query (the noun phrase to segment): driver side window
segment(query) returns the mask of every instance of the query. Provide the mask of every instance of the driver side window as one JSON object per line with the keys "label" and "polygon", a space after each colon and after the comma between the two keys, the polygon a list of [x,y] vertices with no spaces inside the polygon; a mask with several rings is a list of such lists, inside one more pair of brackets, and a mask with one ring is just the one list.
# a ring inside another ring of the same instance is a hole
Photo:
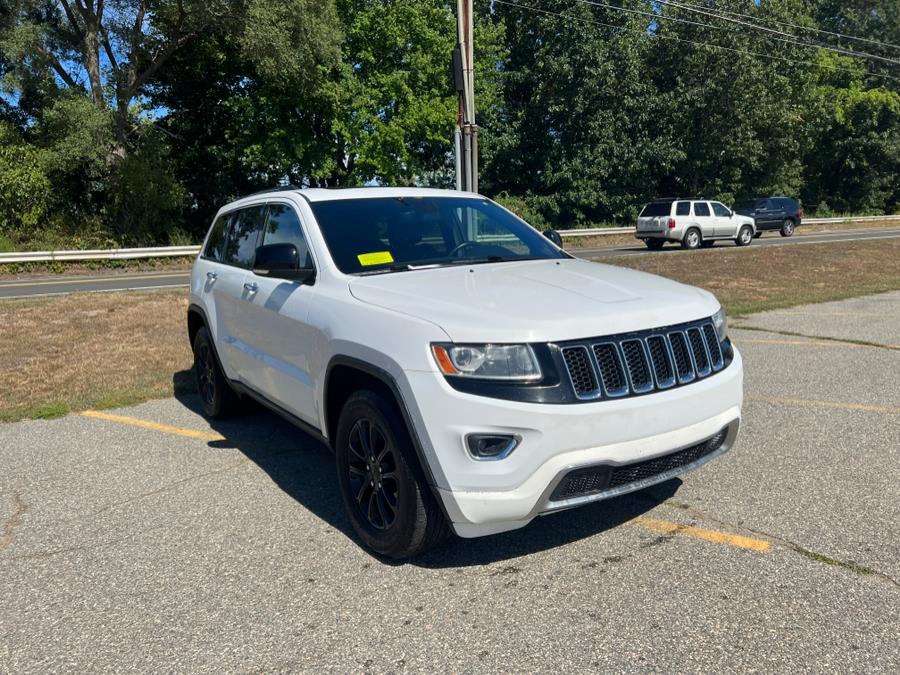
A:
{"label": "driver side window", "polygon": [[728,217],[731,215],[729,209],[722,204],[717,202],[712,202],[712,206],[715,216],[720,217]]}

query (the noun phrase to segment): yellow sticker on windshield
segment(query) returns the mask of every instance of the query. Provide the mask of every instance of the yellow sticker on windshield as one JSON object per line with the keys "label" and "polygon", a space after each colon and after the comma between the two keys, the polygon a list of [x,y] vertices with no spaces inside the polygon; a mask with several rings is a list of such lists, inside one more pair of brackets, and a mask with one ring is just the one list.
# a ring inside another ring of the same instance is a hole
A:
{"label": "yellow sticker on windshield", "polygon": [[361,254],[357,256],[359,261],[362,266],[369,266],[390,263],[394,261],[393,257],[389,251],[383,251],[381,252],[376,252]]}

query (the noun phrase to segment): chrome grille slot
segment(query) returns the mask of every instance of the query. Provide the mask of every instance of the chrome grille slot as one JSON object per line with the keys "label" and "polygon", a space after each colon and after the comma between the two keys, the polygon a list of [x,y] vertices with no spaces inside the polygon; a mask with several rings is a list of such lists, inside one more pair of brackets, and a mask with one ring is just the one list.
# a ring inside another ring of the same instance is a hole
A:
{"label": "chrome grille slot", "polygon": [[695,327],[688,329],[687,333],[690,344],[696,370],[698,376],[703,377],[708,376],[711,371],[710,360],[705,341],[699,328]]}
{"label": "chrome grille slot", "polygon": [[600,393],[596,377],[590,359],[587,348],[582,346],[567,347],[562,350],[562,354],[577,397],[583,399],[596,398]]}
{"label": "chrome grille slot", "polygon": [[688,350],[687,340],[684,333],[680,331],[668,334],[673,354],[673,359],[675,363],[678,379],[680,383],[685,384],[693,381],[696,377],[693,366],[693,361]]}
{"label": "chrome grille slot", "polygon": [[686,385],[720,372],[732,362],[733,352],[728,342],[720,343],[714,325],[707,319],[636,332],[571,341],[554,345],[559,350],[556,358],[562,357],[559,367],[567,377],[578,401],[610,399],[648,394]]}
{"label": "chrome grille slot", "polygon": [[602,382],[606,395],[610,397],[619,397],[628,394],[628,386],[616,345],[612,343],[593,344],[593,351],[596,359]]}
{"label": "chrome grille slot", "polygon": [[636,393],[645,393],[653,390],[653,380],[642,341],[638,339],[631,339],[620,342],[631,386],[632,391]]}
{"label": "chrome grille slot", "polygon": [[724,363],[722,352],[715,329],[712,324],[707,323],[702,326],[702,329],[710,356],[713,370],[718,371],[723,367]]}
{"label": "chrome grille slot", "polygon": [[647,338],[646,342],[650,359],[656,379],[657,386],[662,389],[668,388],[674,386],[676,380],[668,345],[667,340],[662,335],[654,335]]}

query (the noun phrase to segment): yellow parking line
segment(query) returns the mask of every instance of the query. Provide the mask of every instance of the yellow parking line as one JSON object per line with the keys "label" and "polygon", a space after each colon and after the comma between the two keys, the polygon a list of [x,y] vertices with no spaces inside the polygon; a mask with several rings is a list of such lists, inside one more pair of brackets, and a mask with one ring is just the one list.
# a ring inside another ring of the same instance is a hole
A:
{"label": "yellow parking line", "polygon": [[771,546],[769,541],[686,525],[639,515],[633,522],[639,526],[652,531],[672,535],[682,535],[697,539],[731,546],[758,552],[768,552]]}
{"label": "yellow parking line", "polygon": [[778,345],[799,346],[822,347],[861,348],[867,345],[834,341],[812,340],[790,340],[768,339],[749,339],[739,338],[734,341],[739,345],[744,344],[765,344]]}
{"label": "yellow parking line", "polygon": [[118,415],[97,411],[89,410],[81,413],[82,416],[138,427],[175,435],[209,441],[225,440],[223,436],[219,434],[178,427],[141,419]]}
{"label": "yellow parking line", "polygon": [[837,409],[880,413],[893,414],[900,414],[900,407],[894,407],[832,401],[799,399],[792,398],[774,397],[755,395],[746,395],[745,399],[749,400],[783,405],[787,405],[807,407],[821,407]]}
{"label": "yellow parking line", "polygon": [[189,273],[188,271],[181,272],[149,275],[127,275],[107,277],[96,277],[80,279],[52,280],[36,281],[32,282],[0,283],[0,288],[10,288],[28,286],[63,285],[66,284],[76,284],[97,283],[115,281],[145,280],[169,278],[182,276]]}

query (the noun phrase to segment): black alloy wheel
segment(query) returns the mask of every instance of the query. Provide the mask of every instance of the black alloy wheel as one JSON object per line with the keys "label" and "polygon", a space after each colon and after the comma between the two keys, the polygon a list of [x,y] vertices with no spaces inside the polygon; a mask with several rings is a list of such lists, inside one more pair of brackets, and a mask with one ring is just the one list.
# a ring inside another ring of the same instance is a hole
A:
{"label": "black alloy wheel", "polygon": [[351,395],[341,411],[334,440],[339,487],[346,511],[354,531],[367,547],[386,557],[400,559],[413,557],[436,545],[449,535],[449,526],[417,460],[409,433],[395,402],[372,390],[360,390]]}
{"label": "black alloy wheel", "polygon": [[366,520],[371,527],[377,530],[385,530],[396,521],[399,501],[397,478],[397,462],[394,449],[388,442],[376,421],[364,418],[357,420],[350,432],[348,465],[350,489],[355,497],[360,516]]}
{"label": "black alloy wheel", "polygon": [[210,418],[222,418],[230,416],[239,410],[240,399],[231,387],[222,371],[211,339],[207,327],[202,327],[197,333],[193,342],[194,367],[197,389],[204,413]]}

